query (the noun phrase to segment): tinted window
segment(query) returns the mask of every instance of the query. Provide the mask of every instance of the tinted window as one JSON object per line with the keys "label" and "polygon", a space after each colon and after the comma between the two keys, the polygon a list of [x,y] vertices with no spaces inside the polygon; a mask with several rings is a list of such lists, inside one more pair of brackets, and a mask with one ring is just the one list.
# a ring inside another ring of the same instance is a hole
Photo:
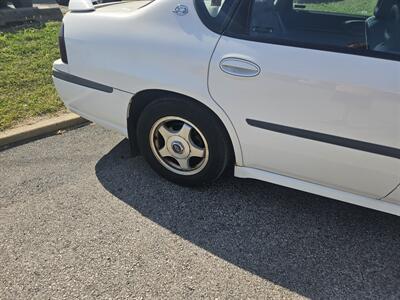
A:
{"label": "tinted window", "polygon": [[318,12],[328,12],[335,13],[356,15],[367,16],[372,16],[375,7],[377,2],[376,0],[343,0],[345,1],[337,0],[332,1],[312,0],[293,0],[293,8],[296,9],[306,10]]}
{"label": "tinted window", "polygon": [[350,53],[394,59],[398,59],[400,52],[400,0],[379,0],[377,4],[375,0],[297,0],[293,1],[281,0],[252,0],[242,2],[240,9],[227,30],[227,34],[252,40],[324,50]]}
{"label": "tinted window", "polygon": [[218,15],[221,11],[221,9],[225,1],[226,0],[205,0],[203,1],[206,7],[207,11],[210,16],[214,18],[218,16]]}
{"label": "tinted window", "polygon": [[218,33],[222,33],[223,30],[227,24],[236,4],[239,0],[196,0],[195,3],[196,9],[199,16],[205,25],[212,30]]}

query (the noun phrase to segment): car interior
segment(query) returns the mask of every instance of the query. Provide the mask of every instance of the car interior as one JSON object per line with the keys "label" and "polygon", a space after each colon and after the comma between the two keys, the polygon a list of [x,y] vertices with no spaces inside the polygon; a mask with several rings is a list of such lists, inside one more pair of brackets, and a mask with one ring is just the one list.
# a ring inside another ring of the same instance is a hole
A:
{"label": "car interior", "polygon": [[215,17],[218,15],[225,1],[226,0],[205,0],[204,2],[210,16]]}
{"label": "car interior", "polygon": [[[242,20],[247,19],[243,27],[247,27],[247,34],[254,38],[270,38],[302,43],[317,44],[329,46],[355,48],[400,54],[400,0],[378,0],[372,16],[343,14],[324,11],[316,11],[308,10],[306,5],[294,4],[292,0],[253,0],[247,8],[247,12],[238,17]],[[237,23],[232,26],[239,26]]]}

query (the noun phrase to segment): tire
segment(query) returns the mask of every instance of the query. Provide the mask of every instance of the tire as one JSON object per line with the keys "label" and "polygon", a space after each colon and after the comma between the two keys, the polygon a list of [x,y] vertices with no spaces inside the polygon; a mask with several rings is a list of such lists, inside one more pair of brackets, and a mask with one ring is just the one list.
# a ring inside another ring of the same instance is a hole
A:
{"label": "tire", "polygon": [[[210,183],[218,179],[223,173],[230,162],[233,153],[229,137],[220,120],[205,107],[185,97],[167,97],[156,100],[145,107],[138,120],[136,135],[140,152],[152,168],[159,174],[170,181],[185,186],[196,186]],[[185,125],[190,134],[181,134]],[[189,162],[182,167],[181,162],[185,160]],[[181,136],[189,136],[189,138],[181,138]],[[186,155],[190,158],[181,158]],[[163,156],[166,152],[168,156]]]}

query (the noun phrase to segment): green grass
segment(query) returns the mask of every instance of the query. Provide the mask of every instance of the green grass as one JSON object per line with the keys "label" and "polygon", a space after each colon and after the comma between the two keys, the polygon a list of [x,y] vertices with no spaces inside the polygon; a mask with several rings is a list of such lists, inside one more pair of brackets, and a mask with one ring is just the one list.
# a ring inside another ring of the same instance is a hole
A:
{"label": "green grass", "polygon": [[59,56],[57,36],[60,26],[60,22],[49,22],[44,25],[34,27],[18,29],[8,29],[8,32],[0,32],[0,131],[11,127],[23,120],[29,118],[57,112],[64,109],[62,103],[59,99],[53,86],[51,76],[52,64]]}
{"label": "green grass", "polygon": [[373,15],[373,11],[378,0],[356,0],[322,1],[304,0],[299,2],[306,4],[306,10],[319,11],[339,13],[348,14],[360,15],[371,16]]}

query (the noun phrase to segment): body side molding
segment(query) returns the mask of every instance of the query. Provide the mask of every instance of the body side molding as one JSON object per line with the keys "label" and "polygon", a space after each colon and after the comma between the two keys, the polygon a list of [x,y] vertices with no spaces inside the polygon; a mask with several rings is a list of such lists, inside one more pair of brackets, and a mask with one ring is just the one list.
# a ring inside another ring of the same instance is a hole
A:
{"label": "body side molding", "polygon": [[400,159],[400,149],[382,145],[341,137],[302,129],[275,124],[257,120],[250,119],[246,119],[246,122],[251,126],[267,130],[298,137],[335,145],[353,149],[366,152],[377,154],[389,157]]}
{"label": "body side molding", "polygon": [[104,92],[108,93],[112,93],[113,92],[113,88],[109,86],[105,85],[92,81],[73,75],[65,72],[54,69],[53,70],[53,76],[56,78],[72,83],[90,88]]}

